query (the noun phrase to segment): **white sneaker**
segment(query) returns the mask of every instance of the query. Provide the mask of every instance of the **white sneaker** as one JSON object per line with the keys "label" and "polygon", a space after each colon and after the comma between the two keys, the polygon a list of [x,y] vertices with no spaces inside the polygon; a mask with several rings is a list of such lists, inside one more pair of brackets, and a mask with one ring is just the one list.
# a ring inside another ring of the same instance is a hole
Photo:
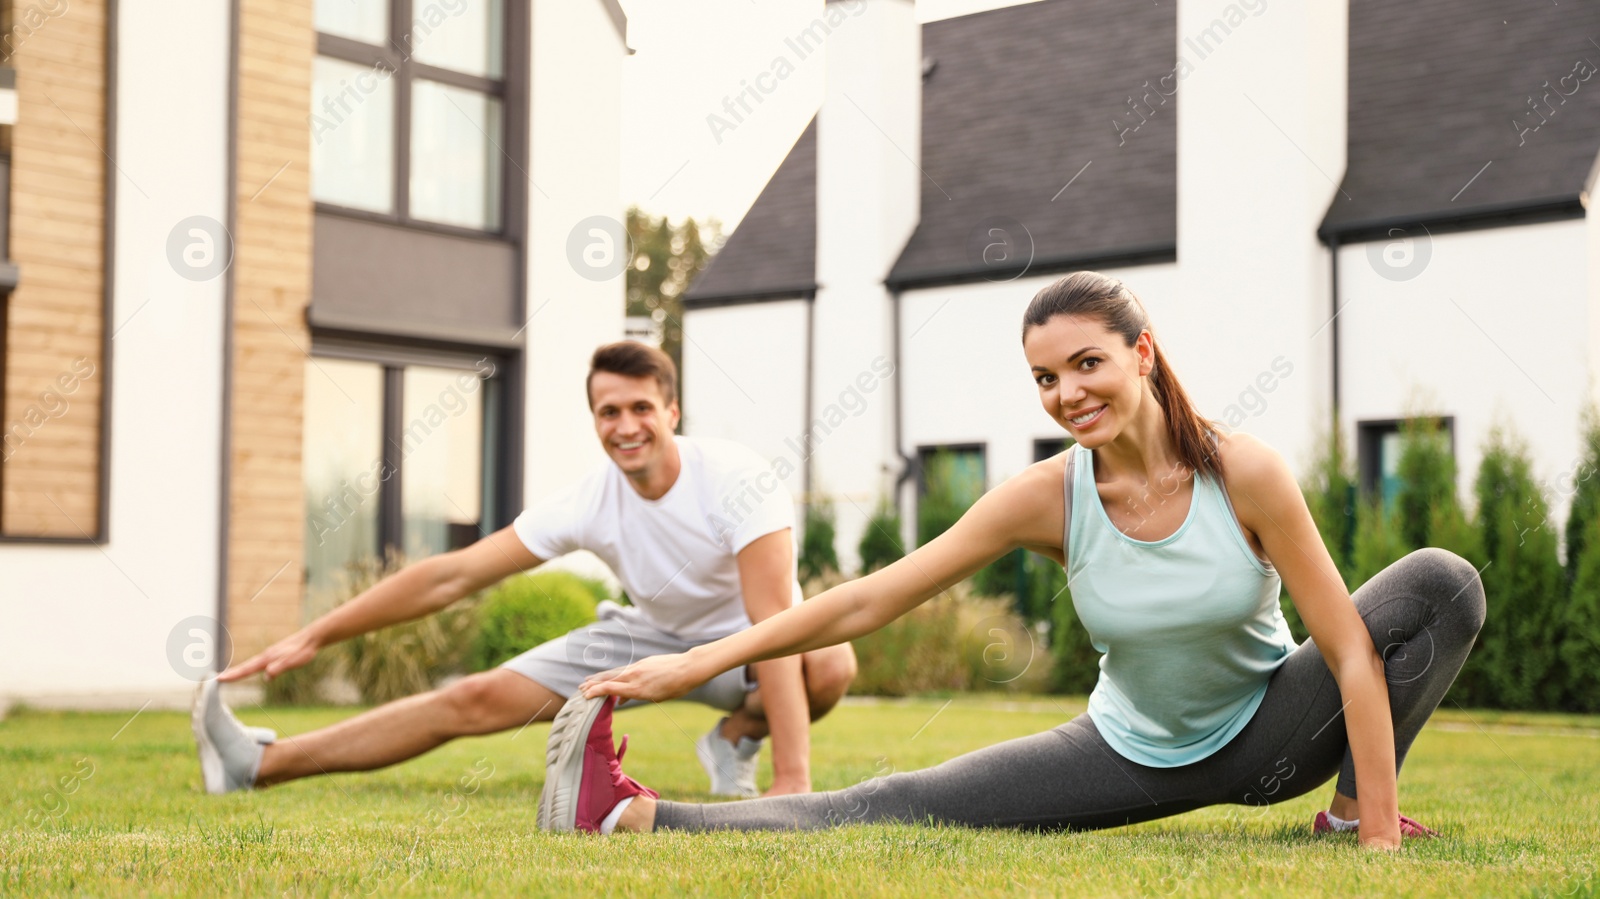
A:
{"label": "white sneaker", "polygon": [[624,608],[621,604],[609,599],[605,599],[596,604],[596,616],[598,621],[603,621],[620,616]]}
{"label": "white sneaker", "polygon": [[200,685],[191,716],[191,725],[197,744],[205,788],[208,793],[215,795],[253,787],[264,751],[264,744],[259,741],[260,729],[248,728],[237,719],[222,701],[218,682],[211,678]]}
{"label": "white sneaker", "polygon": [[711,794],[715,796],[728,796],[754,798],[760,795],[756,785],[757,758],[763,741],[741,737],[736,747],[721,736],[720,731],[727,718],[723,718],[696,743],[697,757],[711,779]]}
{"label": "white sneaker", "polygon": [[270,728],[255,726],[245,726],[245,730],[258,744],[265,745],[269,745],[275,743],[277,739],[277,735],[276,731]]}

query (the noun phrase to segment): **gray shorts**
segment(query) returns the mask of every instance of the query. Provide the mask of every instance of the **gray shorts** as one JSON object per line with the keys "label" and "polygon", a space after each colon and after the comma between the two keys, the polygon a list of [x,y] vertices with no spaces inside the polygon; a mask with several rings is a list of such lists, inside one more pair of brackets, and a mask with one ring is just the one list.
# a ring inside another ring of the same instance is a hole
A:
{"label": "gray shorts", "polygon": [[[647,657],[684,652],[698,645],[662,631],[647,623],[634,608],[608,610],[606,618],[535,647],[503,663],[501,667],[515,671],[565,698],[575,695],[583,681],[591,675],[622,666]],[[743,706],[746,694],[757,687],[747,675],[747,666],[741,666],[717,676],[680,698],[731,712]],[[630,699],[618,707],[623,708],[638,704]]]}

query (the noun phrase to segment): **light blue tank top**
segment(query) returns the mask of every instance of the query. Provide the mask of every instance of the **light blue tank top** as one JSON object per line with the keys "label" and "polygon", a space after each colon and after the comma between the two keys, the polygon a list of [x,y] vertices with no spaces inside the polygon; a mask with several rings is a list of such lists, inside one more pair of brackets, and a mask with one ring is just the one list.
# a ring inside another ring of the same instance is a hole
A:
{"label": "light blue tank top", "polygon": [[1088,703],[1089,714],[1108,743],[1128,760],[1151,767],[1175,767],[1195,763],[1221,748],[1245,727],[1265,696],[1270,676],[1297,646],[1279,608],[1280,577],[1249,547],[1221,483],[1197,473],[1188,515],[1176,532],[1158,541],[1134,540],[1115,529],[1101,502],[1094,480],[1093,454],[1077,446],[1067,553],[1071,597],[1080,620],[1100,653],[1100,675]]}

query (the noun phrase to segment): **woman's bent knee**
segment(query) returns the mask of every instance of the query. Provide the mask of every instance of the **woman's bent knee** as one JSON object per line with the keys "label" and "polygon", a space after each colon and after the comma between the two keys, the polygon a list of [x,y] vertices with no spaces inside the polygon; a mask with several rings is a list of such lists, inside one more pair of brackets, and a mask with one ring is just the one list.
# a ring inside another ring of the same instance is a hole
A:
{"label": "woman's bent knee", "polygon": [[1465,627],[1475,636],[1483,625],[1486,611],[1486,600],[1482,582],[1477,569],[1467,560],[1454,552],[1436,547],[1424,547],[1410,554],[1401,561],[1422,567],[1421,575],[1438,583],[1437,613],[1459,619]]}

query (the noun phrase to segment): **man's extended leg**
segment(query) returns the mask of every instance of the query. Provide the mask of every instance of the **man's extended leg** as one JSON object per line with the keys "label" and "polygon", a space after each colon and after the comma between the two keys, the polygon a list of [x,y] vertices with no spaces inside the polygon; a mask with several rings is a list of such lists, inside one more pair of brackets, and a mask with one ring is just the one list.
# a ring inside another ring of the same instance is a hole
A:
{"label": "man's extended leg", "polygon": [[457,737],[493,733],[539,721],[552,720],[563,705],[564,698],[513,670],[498,669],[468,676],[447,687],[392,702],[326,728],[287,738],[266,746],[255,785],[261,787],[317,774],[378,769],[415,757]]}

